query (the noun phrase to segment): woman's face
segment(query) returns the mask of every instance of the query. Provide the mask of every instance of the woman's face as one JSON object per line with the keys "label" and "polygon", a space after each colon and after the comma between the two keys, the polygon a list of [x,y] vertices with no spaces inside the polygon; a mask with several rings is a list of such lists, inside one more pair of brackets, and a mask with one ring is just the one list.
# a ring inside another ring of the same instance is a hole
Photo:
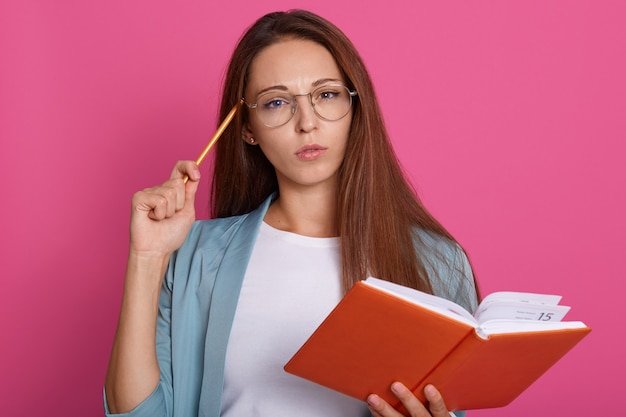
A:
{"label": "woman's face", "polygon": [[[254,138],[254,144],[260,146],[265,155],[275,168],[280,189],[287,187],[335,187],[338,169],[344,158],[352,116],[352,107],[346,116],[338,120],[332,121],[322,119],[314,113],[309,93],[323,85],[346,84],[334,59],[327,49],[311,40],[288,39],[272,45],[261,51],[251,63],[245,95],[246,103],[256,103],[259,95],[267,91],[281,91],[283,96],[304,94],[295,98],[297,105],[297,111],[287,123],[281,126],[270,128],[260,121],[255,109],[250,109],[249,122],[244,126],[243,139],[249,143],[250,137]],[[271,106],[286,105],[281,101],[270,101]]]}

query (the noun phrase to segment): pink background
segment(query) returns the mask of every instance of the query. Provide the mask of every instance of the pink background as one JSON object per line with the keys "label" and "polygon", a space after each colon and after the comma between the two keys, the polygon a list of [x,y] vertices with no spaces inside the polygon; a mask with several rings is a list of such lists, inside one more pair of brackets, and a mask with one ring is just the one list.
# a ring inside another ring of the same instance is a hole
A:
{"label": "pink background", "polygon": [[[370,68],[398,154],[427,205],[469,250],[484,293],[500,290],[522,290],[563,294],[565,303],[573,306],[569,319],[586,321],[594,332],[505,410],[472,411],[471,416],[587,416],[623,410],[625,280],[626,121],[626,8],[622,1],[387,1],[356,7],[335,0],[299,1],[259,0],[244,2],[170,1],[52,1],[4,0],[0,7],[0,209],[1,269],[0,314],[1,326],[0,383],[3,416],[99,416],[101,412],[101,389],[117,317],[125,265],[130,197],[134,191],[163,181],[178,158],[194,159],[214,129],[218,88],[228,55],[243,29],[264,12],[295,7],[306,7],[333,20],[353,39]],[[207,197],[197,203],[202,218],[207,208]]]}

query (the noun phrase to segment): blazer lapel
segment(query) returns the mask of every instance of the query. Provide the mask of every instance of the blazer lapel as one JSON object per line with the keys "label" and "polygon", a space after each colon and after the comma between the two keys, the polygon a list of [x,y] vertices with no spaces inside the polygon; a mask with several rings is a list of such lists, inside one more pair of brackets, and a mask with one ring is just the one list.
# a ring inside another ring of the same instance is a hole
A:
{"label": "blazer lapel", "polygon": [[211,295],[205,350],[205,358],[199,416],[212,417],[219,416],[221,409],[221,401],[224,379],[224,371],[226,350],[242,283],[260,226],[273,197],[272,195],[256,210],[242,217],[242,221],[238,224],[225,248],[222,261],[216,276],[214,288]]}

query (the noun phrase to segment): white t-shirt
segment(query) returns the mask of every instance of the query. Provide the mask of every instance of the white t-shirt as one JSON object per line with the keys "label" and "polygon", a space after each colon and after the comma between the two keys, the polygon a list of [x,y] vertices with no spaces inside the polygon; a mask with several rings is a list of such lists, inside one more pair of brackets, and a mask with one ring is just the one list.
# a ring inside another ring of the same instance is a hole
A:
{"label": "white t-shirt", "polygon": [[279,417],[334,417],[344,417],[369,415],[365,403],[287,373],[282,369],[285,364],[336,305],[342,296],[340,277],[340,238],[312,238],[278,230],[263,222],[252,253],[242,287],[226,354],[225,379],[221,415],[227,417],[256,416]]}

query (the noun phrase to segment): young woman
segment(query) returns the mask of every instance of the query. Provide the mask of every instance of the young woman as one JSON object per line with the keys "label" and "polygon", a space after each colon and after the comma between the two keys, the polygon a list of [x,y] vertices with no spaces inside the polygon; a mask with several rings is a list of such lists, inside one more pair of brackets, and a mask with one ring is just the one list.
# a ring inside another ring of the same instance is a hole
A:
{"label": "young woman", "polygon": [[[465,253],[444,228],[427,212],[404,177],[391,147],[369,76],[355,48],[340,30],[319,16],[304,11],[276,12],[260,18],[244,35],[233,53],[224,85],[221,108],[223,118],[233,105],[240,102],[238,114],[217,145],[212,187],[213,220],[195,222],[194,200],[200,177],[196,164],[189,161],[178,162],[168,182],[135,194],[132,203],[130,251],[120,318],[105,385],[105,404],[107,415],[196,417],[200,416],[397,416],[401,415],[373,392],[366,404],[283,372],[283,366],[355,282],[371,275],[439,295],[474,309],[479,294]],[[423,404],[399,381],[390,387],[413,416],[449,417],[444,400],[433,386],[426,388],[427,404]]]}

